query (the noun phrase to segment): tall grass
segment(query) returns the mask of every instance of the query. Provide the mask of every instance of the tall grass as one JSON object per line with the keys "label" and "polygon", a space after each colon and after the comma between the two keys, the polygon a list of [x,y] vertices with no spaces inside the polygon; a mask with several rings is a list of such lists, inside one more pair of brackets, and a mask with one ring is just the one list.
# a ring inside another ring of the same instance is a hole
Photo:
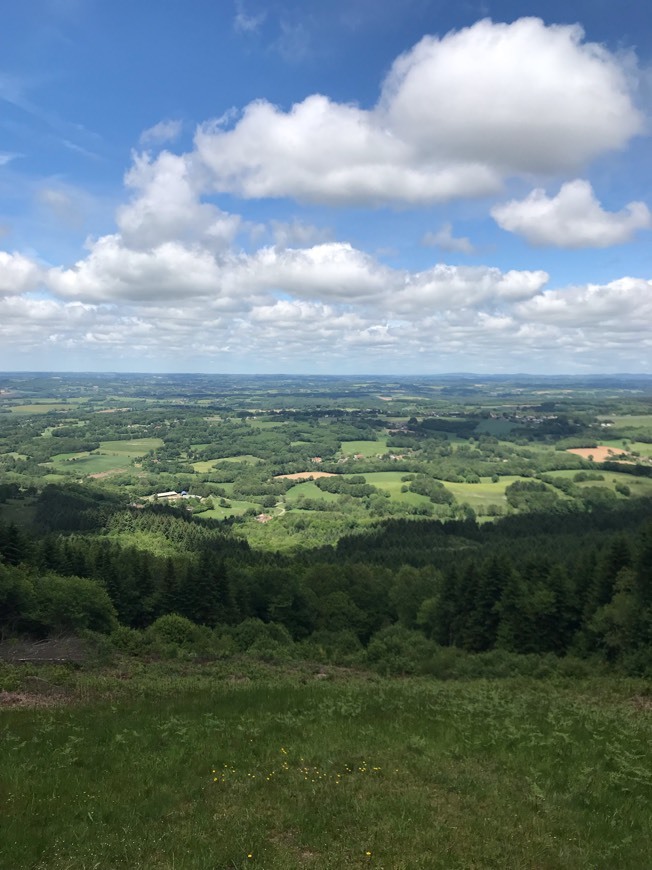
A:
{"label": "tall grass", "polygon": [[10,868],[283,868],[500,868],[644,868],[652,855],[650,741],[652,730],[643,684],[602,680],[560,683],[520,680],[453,682],[394,680],[335,672],[331,679],[319,678],[305,667],[287,675],[258,665],[236,674],[231,663],[203,667],[195,665],[134,666],[93,675],[56,673],[74,702],[35,709],[9,709],[2,714],[0,866]]}

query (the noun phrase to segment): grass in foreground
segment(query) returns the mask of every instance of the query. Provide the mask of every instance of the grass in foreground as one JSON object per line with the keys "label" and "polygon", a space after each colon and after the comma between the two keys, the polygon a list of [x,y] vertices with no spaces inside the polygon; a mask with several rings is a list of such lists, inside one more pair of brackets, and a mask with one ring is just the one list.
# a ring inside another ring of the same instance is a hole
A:
{"label": "grass in foreground", "polygon": [[602,681],[559,684],[514,680],[459,683],[353,676],[339,672],[320,680],[308,667],[286,675],[255,665],[226,663],[207,666],[134,666],[101,675],[60,675],[78,701],[48,708],[6,710],[0,721],[4,750],[0,761],[1,779],[3,866],[18,868],[271,868],[443,868],[643,868],[652,852],[649,812],[652,783],[648,753],[652,729],[641,683]]}

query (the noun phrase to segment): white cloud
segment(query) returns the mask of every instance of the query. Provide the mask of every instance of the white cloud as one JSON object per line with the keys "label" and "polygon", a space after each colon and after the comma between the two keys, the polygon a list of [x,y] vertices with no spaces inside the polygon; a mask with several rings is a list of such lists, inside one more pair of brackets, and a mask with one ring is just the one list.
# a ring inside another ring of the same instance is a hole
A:
{"label": "white cloud", "polygon": [[245,10],[244,3],[240,0],[240,2],[236,2],[236,14],[233,21],[233,26],[235,31],[244,34],[251,34],[259,31],[266,17],[266,11],[255,14],[248,14]]}
{"label": "white cloud", "polygon": [[231,129],[222,121],[201,125],[195,137],[197,152],[210,171],[215,189],[248,198],[286,197],[332,204],[425,203],[498,192],[504,179],[515,174],[556,173],[577,168],[604,152],[624,147],[630,138],[642,130],[642,118],[631,100],[625,62],[596,44],[583,42],[583,31],[577,26],[546,26],[538,19],[522,19],[511,24],[495,24],[486,20],[442,38],[426,37],[395,62],[384,84],[377,107],[369,110],[353,105],[336,103],[321,95],[311,95],[286,112],[266,101],[251,102]]}
{"label": "white cloud", "polygon": [[325,96],[308,97],[286,114],[265,101],[249,104],[235,127],[229,131],[216,123],[200,126],[195,138],[198,155],[211,172],[215,189],[249,198],[292,196],[300,200],[325,202],[329,204],[374,203],[389,201],[422,203],[457,195],[494,192],[499,184],[492,172],[482,167],[443,166],[425,171],[413,162],[409,146],[372,123],[371,116],[355,107],[333,103]]}
{"label": "white cloud", "polygon": [[548,245],[572,249],[593,247],[600,248],[629,242],[637,230],[652,227],[652,217],[647,206],[641,202],[632,202],[619,212],[613,213],[603,210],[589,182],[579,179],[563,185],[555,198],[548,197],[543,189],[535,189],[523,201],[514,200],[492,208],[491,214],[502,229],[524,236],[533,245]]}
{"label": "white cloud", "polygon": [[0,296],[5,295],[21,294],[34,289],[38,286],[42,276],[42,271],[38,265],[20,253],[11,253],[0,250]]}
{"label": "white cloud", "polygon": [[397,273],[379,263],[368,255],[354,248],[350,244],[332,242],[301,249],[262,248],[251,257],[241,258],[233,278],[240,286],[257,287],[289,294],[301,298],[312,298],[356,302],[365,299],[379,299],[396,283]]}
{"label": "white cloud", "polygon": [[578,166],[607,150],[621,148],[642,126],[642,118],[631,103],[627,76],[619,58],[595,43],[583,43],[584,34],[580,26],[545,25],[539,18],[523,18],[511,24],[495,24],[487,19],[441,38],[428,36],[396,60],[383,87],[380,106],[392,129],[414,144],[424,156],[485,163],[508,172],[553,172]]}
{"label": "white cloud", "polygon": [[437,247],[443,251],[470,254],[475,253],[475,248],[468,237],[454,237],[451,223],[447,222],[436,232],[429,232],[425,234],[422,240],[422,244],[432,247]]}
{"label": "white cloud", "polygon": [[212,248],[225,248],[232,241],[240,226],[240,217],[223,212],[212,204],[201,202],[199,196],[202,184],[190,157],[163,151],[154,160],[147,154],[135,155],[133,165],[125,179],[127,186],[135,190],[136,194],[132,201],[118,210],[117,222],[125,244],[135,248],[149,248],[165,242],[180,241],[202,242]]}
{"label": "white cloud", "polygon": [[145,145],[149,144],[154,145],[158,145],[173,141],[180,135],[183,126],[181,120],[167,120],[162,121],[151,127],[143,131],[140,137],[140,142]]}
{"label": "white cloud", "polygon": [[401,290],[393,295],[388,303],[393,312],[418,316],[438,311],[456,311],[480,307],[484,305],[498,306],[533,297],[545,286],[549,277],[545,271],[511,271],[504,273],[499,269],[485,266],[465,267],[438,264],[433,268],[417,274],[407,275]]}
{"label": "white cloud", "polygon": [[563,327],[571,327],[596,334],[596,348],[611,334],[642,334],[652,341],[650,326],[652,322],[652,281],[627,277],[602,285],[591,284],[558,290],[549,290],[519,305],[516,310],[519,317],[525,320]]}
{"label": "white cloud", "polygon": [[182,300],[189,297],[220,295],[221,271],[210,251],[195,247],[187,247],[177,242],[166,242],[150,250],[140,251],[125,247],[117,234],[101,237],[92,246],[89,256],[68,269],[62,267],[51,269],[47,276],[47,283],[51,290],[63,298],[105,302],[134,301],[157,301],[163,299]]}

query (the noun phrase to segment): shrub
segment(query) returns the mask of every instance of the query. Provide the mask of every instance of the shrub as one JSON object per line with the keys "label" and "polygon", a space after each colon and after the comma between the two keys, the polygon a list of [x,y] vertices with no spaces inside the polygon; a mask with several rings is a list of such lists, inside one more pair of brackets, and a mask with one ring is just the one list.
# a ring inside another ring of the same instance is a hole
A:
{"label": "shrub", "polygon": [[147,634],[154,644],[186,649],[206,648],[212,636],[211,630],[198,625],[185,617],[175,614],[167,614],[158,618],[147,630]]}

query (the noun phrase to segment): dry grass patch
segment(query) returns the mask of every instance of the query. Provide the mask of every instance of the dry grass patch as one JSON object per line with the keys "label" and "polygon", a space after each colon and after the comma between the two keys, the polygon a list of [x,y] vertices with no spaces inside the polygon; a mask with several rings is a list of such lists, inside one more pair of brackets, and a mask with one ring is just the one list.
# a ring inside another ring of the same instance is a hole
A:
{"label": "dry grass patch", "polygon": [[308,472],[302,472],[290,474],[276,475],[275,479],[305,480],[337,476],[337,474],[318,471],[310,471]]}
{"label": "dry grass patch", "polygon": [[583,458],[587,458],[592,457],[595,462],[603,462],[616,457],[627,455],[627,451],[616,447],[612,447],[601,445],[601,446],[590,448],[576,448],[568,449],[566,452],[572,453]]}

